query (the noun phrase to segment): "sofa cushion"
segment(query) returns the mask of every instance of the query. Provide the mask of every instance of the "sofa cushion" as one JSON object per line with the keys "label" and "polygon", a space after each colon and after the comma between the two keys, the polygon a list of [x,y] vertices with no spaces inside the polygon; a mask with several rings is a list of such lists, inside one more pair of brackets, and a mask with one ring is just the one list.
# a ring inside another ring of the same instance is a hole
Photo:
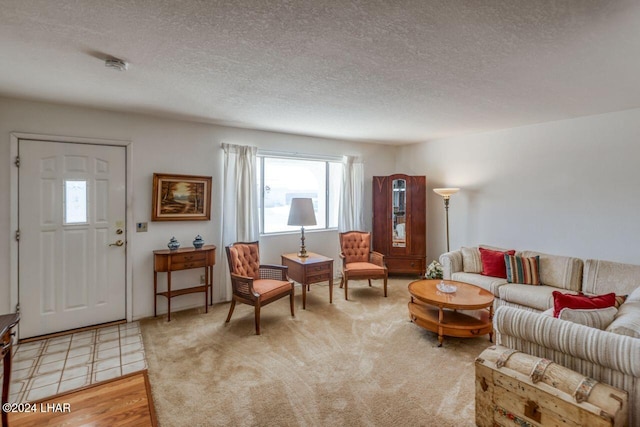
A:
{"label": "sofa cushion", "polygon": [[463,271],[467,273],[482,273],[482,264],[480,256],[480,252],[478,247],[473,247],[469,248],[465,247],[461,247],[460,252],[461,250],[462,255]]}
{"label": "sofa cushion", "polygon": [[541,284],[574,291],[580,291],[582,284],[582,277],[583,261],[578,258],[546,254],[533,251],[522,251],[519,255],[523,257],[529,257],[540,256],[539,269],[540,275]]}
{"label": "sofa cushion", "polygon": [[523,257],[512,255],[505,255],[504,256],[506,266],[507,280],[510,283],[517,283],[533,285],[540,285],[539,268],[539,256],[531,257]]}
{"label": "sofa cushion", "polygon": [[540,311],[544,311],[553,306],[553,292],[558,290],[555,287],[543,285],[535,286],[513,283],[508,283],[499,287],[499,296],[502,300],[524,306],[533,308]]}
{"label": "sofa cushion", "polygon": [[479,248],[482,264],[482,275],[502,278],[506,279],[506,268],[504,259],[504,255],[514,255],[516,250],[502,251],[497,251],[481,247]]}
{"label": "sofa cushion", "polygon": [[640,265],[625,264],[608,261],[596,260],[589,259],[585,261],[584,272],[584,278],[582,288],[583,292],[591,294],[600,294],[613,292],[619,295],[628,294],[640,286]]}
{"label": "sofa cushion", "polygon": [[498,291],[499,287],[507,283],[506,279],[499,278],[472,273],[456,272],[451,275],[451,279],[457,281],[468,283],[482,288],[490,292],[495,296],[498,296]]}
{"label": "sofa cushion", "polygon": [[636,338],[640,338],[640,301],[628,301],[621,305],[615,318],[611,324],[606,329],[606,331]]}
{"label": "sofa cushion", "polygon": [[582,295],[575,295],[567,294],[557,291],[552,292],[554,303],[554,317],[558,317],[561,310],[565,308],[580,309],[597,309],[610,307],[614,307],[616,301],[614,292],[609,294],[592,296]]}
{"label": "sofa cushion", "polygon": [[560,312],[558,318],[602,330],[608,327],[614,319],[618,311],[614,306],[600,309],[579,309],[563,308]]}
{"label": "sofa cushion", "polygon": [[634,290],[627,296],[626,301],[631,302],[635,302],[640,301],[640,287],[638,287]]}

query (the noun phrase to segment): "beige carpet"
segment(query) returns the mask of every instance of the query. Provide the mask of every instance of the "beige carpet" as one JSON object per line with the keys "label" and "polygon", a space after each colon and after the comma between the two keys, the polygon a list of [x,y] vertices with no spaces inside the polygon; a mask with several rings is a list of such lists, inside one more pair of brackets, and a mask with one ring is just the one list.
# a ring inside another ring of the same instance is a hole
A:
{"label": "beige carpet", "polygon": [[343,291],[335,285],[333,305],[328,303],[328,285],[313,285],[307,296],[307,310],[302,310],[301,291],[296,287],[296,318],[290,317],[288,299],[277,301],[262,309],[262,336],[254,336],[253,307],[238,304],[229,325],[224,323],[229,305],[221,304],[211,307],[208,314],[196,309],[172,314],[172,322],[166,323],[166,317],[141,321],[151,387],[159,424],[164,427],[191,426],[474,426],[474,358],[490,345],[487,337],[468,339],[446,338],[442,348],[437,348],[437,336],[408,321],[408,279],[391,279],[389,285],[389,297],[383,298],[381,282],[369,288],[364,280],[350,285],[350,300],[345,302]]}

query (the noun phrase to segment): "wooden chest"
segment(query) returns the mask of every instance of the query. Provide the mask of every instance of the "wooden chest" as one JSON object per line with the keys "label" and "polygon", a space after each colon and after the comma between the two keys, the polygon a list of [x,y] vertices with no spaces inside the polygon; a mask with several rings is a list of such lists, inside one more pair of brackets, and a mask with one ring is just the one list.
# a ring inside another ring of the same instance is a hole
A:
{"label": "wooden chest", "polygon": [[481,427],[506,426],[556,426],[571,427],[628,426],[628,396],[627,392],[599,382],[547,360],[499,346],[492,346],[481,353],[475,360],[476,388],[476,424]]}

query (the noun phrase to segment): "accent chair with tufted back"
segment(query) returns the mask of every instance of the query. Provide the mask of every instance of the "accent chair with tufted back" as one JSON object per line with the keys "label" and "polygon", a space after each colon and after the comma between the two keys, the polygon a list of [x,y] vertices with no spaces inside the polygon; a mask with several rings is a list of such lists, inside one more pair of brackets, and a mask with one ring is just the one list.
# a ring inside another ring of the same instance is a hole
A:
{"label": "accent chair with tufted back", "polygon": [[343,261],[342,276],[340,287],[344,286],[345,294],[345,299],[348,300],[348,283],[349,279],[367,279],[370,287],[371,285],[371,279],[384,279],[384,296],[387,297],[387,287],[388,271],[384,262],[384,255],[378,252],[371,251],[371,233],[359,231],[347,231],[349,232],[339,233],[339,237],[341,250],[340,257]]}
{"label": "accent chair with tufted back", "polygon": [[291,315],[294,316],[294,284],[287,277],[287,267],[279,265],[260,265],[259,242],[237,242],[225,248],[231,277],[233,293],[231,304],[226,323],[230,321],[236,302],[240,302],[254,306],[256,335],[260,335],[260,311],[262,306],[288,295],[290,299],[290,305]]}

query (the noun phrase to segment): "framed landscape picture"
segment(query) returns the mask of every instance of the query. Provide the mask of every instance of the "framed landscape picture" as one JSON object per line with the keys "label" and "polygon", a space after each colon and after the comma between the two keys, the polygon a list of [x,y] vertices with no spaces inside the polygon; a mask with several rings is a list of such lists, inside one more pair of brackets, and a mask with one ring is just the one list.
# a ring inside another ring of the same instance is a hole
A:
{"label": "framed landscape picture", "polygon": [[174,221],[197,220],[210,220],[211,202],[211,191],[212,177],[185,175],[165,174],[153,173],[152,221]]}

